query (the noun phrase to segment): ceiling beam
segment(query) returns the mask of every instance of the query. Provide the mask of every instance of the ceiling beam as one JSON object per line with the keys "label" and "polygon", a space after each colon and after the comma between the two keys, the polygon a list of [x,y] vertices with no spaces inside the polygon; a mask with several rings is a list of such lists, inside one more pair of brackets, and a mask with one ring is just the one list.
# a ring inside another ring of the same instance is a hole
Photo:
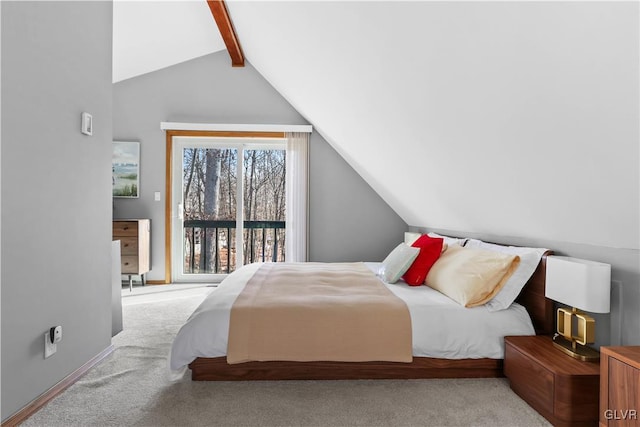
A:
{"label": "ceiling beam", "polygon": [[231,59],[233,67],[244,67],[244,56],[237,36],[234,29],[224,0],[207,0],[207,3],[211,11],[227,49]]}

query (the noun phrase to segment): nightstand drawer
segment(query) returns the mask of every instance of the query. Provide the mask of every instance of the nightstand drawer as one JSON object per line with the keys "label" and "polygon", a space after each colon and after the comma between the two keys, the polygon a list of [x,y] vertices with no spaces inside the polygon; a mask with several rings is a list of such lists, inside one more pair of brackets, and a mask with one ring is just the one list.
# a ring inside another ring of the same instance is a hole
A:
{"label": "nightstand drawer", "polygon": [[536,409],[540,411],[553,413],[554,407],[554,375],[546,369],[521,353],[509,345],[505,345],[505,375],[509,378],[512,389],[529,404]]}
{"label": "nightstand drawer", "polygon": [[505,374],[510,381],[511,388],[523,399],[556,427],[581,427],[596,426],[598,419],[599,364],[580,361],[569,356],[554,347],[551,337],[545,336],[507,336],[505,340]]}

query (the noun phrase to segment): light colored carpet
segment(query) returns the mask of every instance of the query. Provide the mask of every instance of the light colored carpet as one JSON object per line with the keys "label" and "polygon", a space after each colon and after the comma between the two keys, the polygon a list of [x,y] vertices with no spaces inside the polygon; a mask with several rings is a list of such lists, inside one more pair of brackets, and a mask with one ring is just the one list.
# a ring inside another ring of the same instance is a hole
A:
{"label": "light colored carpet", "polygon": [[506,379],[404,380],[242,382],[191,382],[188,372],[182,380],[171,382],[167,374],[167,357],[173,337],[194,309],[213,288],[209,287],[171,285],[155,291],[152,287],[130,294],[123,292],[124,331],[112,339],[116,349],[113,354],[23,424],[27,426],[503,426],[549,426],[545,420],[511,391]]}

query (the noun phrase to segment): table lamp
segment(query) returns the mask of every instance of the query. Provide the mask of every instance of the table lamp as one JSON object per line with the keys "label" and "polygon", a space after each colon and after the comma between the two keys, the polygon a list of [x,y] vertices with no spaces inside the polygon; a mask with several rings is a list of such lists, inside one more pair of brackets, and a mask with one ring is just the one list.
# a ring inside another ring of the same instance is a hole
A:
{"label": "table lamp", "polygon": [[595,341],[595,320],[581,310],[597,313],[609,313],[610,307],[611,266],[608,264],[563,256],[548,256],[546,260],[546,284],[545,297],[568,306],[572,308],[557,308],[557,332],[553,337],[554,345],[570,356],[585,361],[599,361],[599,352],[587,346]]}

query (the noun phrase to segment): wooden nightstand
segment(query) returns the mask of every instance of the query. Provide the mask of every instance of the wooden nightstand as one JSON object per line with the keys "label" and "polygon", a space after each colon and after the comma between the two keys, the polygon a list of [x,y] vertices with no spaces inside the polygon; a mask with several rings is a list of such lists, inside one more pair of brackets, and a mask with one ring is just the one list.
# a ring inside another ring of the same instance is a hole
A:
{"label": "wooden nightstand", "polygon": [[505,336],[505,349],[504,370],[505,376],[509,379],[512,390],[555,426],[597,426],[599,417],[599,381],[600,367],[598,363],[584,362],[572,358],[554,347],[551,338],[547,336]]}
{"label": "wooden nightstand", "polygon": [[601,427],[609,426],[622,427],[640,426],[640,346],[620,346],[618,347],[601,347],[601,358],[600,423]]}

